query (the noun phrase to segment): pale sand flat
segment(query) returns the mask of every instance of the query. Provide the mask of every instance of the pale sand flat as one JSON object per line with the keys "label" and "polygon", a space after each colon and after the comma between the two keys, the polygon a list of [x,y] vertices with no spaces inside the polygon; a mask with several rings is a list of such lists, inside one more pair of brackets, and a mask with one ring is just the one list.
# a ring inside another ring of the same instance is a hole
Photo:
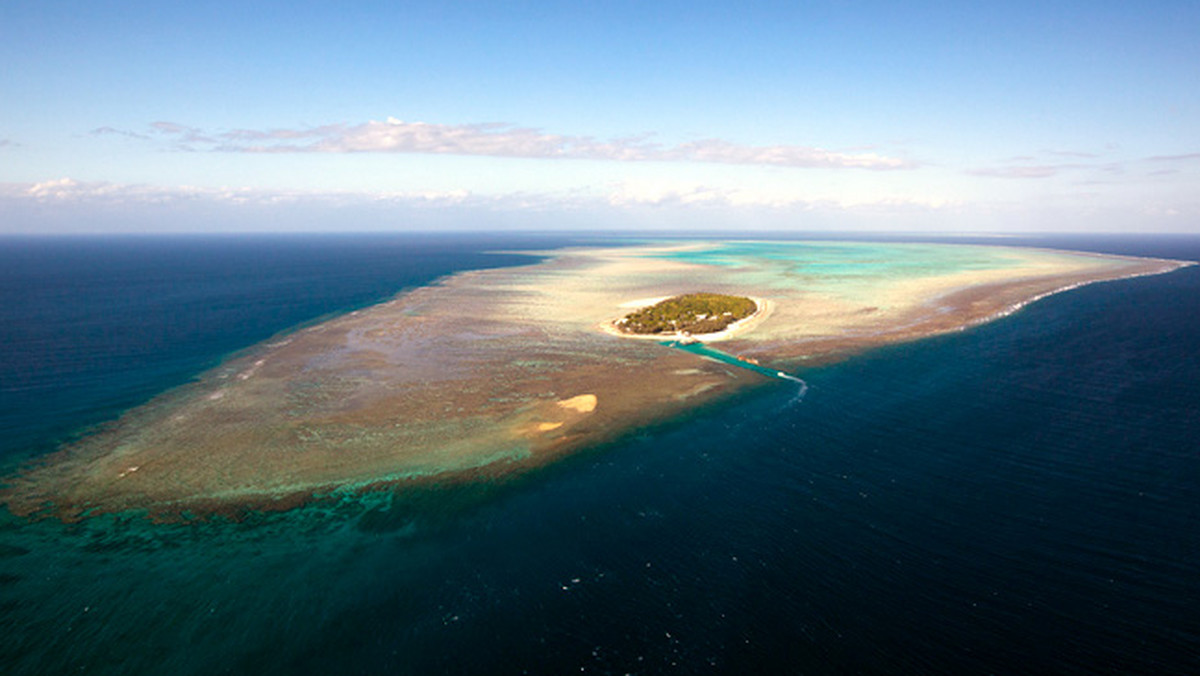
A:
{"label": "pale sand flat", "polygon": [[599,399],[593,394],[583,394],[556,402],[559,407],[581,413],[589,413],[595,410]]}

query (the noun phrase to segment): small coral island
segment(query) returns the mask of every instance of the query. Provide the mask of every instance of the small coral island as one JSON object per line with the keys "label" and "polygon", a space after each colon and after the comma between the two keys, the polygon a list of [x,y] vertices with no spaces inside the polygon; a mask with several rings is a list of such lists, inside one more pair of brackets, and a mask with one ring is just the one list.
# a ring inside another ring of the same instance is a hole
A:
{"label": "small coral island", "polygon": [[684,335],[717,333],[738,321],[753,315],[758,310],[756,302],[746,297],[709,293],[691,293],[670,298],[640,309],[615,322],[615,326],[624,333],[643,335],[676,334]]}

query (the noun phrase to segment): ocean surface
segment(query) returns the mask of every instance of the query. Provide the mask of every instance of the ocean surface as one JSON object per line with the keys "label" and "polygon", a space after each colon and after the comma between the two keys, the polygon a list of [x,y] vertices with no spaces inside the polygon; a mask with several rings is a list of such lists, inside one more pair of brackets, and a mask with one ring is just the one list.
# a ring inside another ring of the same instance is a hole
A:
{"label": "ocean surface", "polygon": [[[157,525],[134,516],[96,518],[76,524],[22,521],[0,510],[0,674],[493,674],[1200,673],[1200,266],[1165,275],[1093,285],[1044,299],[1011,316],[961,333],[880,349],[836,364],[798,372],[810,387],[800,402],[793,383],[778,381],[515,480],[465,486],[435,486],[230,521]],[[577,236],[361,236],[0,238],[0,468],[6,472],[270,336],[381,300],[455,271],[530,261],[513,253],[586,242]],[[1004,239],[1019,244],[1200,260],[1199,237],[1056,238]]]}

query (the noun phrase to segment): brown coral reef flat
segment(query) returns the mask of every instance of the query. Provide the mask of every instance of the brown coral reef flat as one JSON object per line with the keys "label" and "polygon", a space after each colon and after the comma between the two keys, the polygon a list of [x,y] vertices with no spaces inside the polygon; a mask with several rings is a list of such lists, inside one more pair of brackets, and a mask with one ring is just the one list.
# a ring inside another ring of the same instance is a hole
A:
{"label": "brown coral reef flat", "polygon": [[1002,315],[1042,295],[1081,284],[1174,270],[1179,262],[1020,249],[939,245],[886,245],[901,259],[929,263],[871,273],[878,251],[850,247],[841,255],[866,259],[839,272],[804,271],[805,258],[838,256],[826,247],[788,243],[794,259],[768,264],[737,248],[717,262],[710,257],[728,250],[724,242],[562,250],[530,266],[462,273],[379,304],[259,345],[190,383],[130,412],[104,429],[43,459],[6,480],[0,499],[14,514],[64,517],[139,509],[157,517],[285,508],[317,496],[437,478],[490,477],[536,466],[573,450],[599,443],[765,379],[757,373],[647,341],[630,340],[601,330],[626,313],[632,299],[679,295],[699,288],[761,299],[766,309],[722,335],[724,349],[784,370],[804,360],[825,359],[874,346],[954,330]]}

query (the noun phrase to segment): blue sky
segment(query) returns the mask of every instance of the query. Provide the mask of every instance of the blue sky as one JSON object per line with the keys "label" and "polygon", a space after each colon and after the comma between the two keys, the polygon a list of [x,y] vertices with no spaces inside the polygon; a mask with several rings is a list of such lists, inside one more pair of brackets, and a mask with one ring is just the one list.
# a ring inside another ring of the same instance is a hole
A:
{"label": "blue sky", "polygon": [[841,2],[712,4],[673,2],[260,3],[0,2],[0,232],[205,230],[575,228],[1018,231],[1200,231],[1200,2],[1059,2],[951,3]]}

